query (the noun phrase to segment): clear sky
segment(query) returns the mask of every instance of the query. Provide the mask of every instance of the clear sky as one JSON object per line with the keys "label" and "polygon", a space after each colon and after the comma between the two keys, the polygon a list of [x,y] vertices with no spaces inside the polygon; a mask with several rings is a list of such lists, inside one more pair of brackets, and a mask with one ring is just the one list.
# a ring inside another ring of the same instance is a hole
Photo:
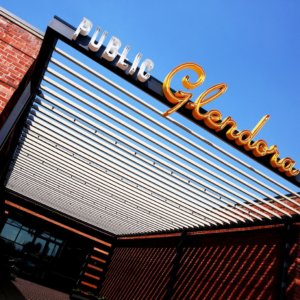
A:
{"label": "clear sky", "polygon": [[206,109],[216,108],[222,112],[224,117],[230,115],[239,124],[239,130],[253,128],[263,115],[270,114],[271,118],[262,130],[258,137],[267,141],[269,145],[277,144],[282,157],[290,156],[297,161],[296,167],[300,168],[300,98],[298,89],[300,77],[300,0],[255,0],[249,1],[227,0],[192,0],[188,1],[168,0],[139,1],[135,0],[112,0],[108,1],[98,0],[53,0],[49,1],[33,0],[2,0],[0,5],[11,12],[42,31],[46,30],[47,25],[55,14],[74,26],[78,25],[84,16],[110,33],[109,37],[114,35],[121,39],[124,47],[127,43],[133,47],[128,57],[131,62],[138,51],[142,52],[144,57],[150,58],[156,63],[151,75],[162,81],[167,73],[180,63],[193,62],[200,64],[206,72],[206,82],[193,93],[198,94],[206,88],[221,82],[227,83],[228,89],[224,95],[208,105]]}

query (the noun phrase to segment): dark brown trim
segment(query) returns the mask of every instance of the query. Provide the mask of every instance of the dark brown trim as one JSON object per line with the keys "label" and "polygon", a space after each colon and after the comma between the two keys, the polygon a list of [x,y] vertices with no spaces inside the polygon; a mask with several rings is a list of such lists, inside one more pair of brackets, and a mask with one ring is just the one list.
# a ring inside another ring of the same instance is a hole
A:
{"label": "dark brown trim", "polygon": [[46,216],[49,218],[61,223],[65,225],[76,229],[85,233],[96,237],[101,236],[105,236],[106,241],[113,244],[116,239],[115,235],[111,233],[82,221],[51,208],[22,195],[17,194],[17,193],[12,191],[6,190],[3,196],[4,200],[8,200],[14,203],[39,214]]}

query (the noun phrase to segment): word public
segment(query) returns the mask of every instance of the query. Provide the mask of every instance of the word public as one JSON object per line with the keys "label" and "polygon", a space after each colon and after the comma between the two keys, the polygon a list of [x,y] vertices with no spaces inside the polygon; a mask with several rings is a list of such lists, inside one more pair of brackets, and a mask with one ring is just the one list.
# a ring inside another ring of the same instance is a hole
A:
{"label": "word public", "polygon": [[222,120],[222,115],[220,111],[213,109],[204,113],[201,113],[200,109],[205,105],[222,95],[227,89],[227,85],[223,83],[215,85],[203,92],[194,102],[190,101],[193,95],[192,93],[178,91],[174,93],[171,89],[171,81],[175,74],[182,70],[188,69],[196,72],[198,77],[195,83],[190,82],[188,75],[182,78],[182,84],[187,89],[194,89],[203,83],[206,75],[202,67],[194,63],[184,63],[172,70],[165,78],[163,84],[163,92],[167,100],[175,106],[166,111],[163,115],[167,116],[175,112],[183,106],[189,110],[192,110],[192,114],[194,119],[203,121],[205,125],[216,132],[220,132],[226,128],[226,132],[225,132],[227,139],[232,140],[239,146],[244,148],[247,151],[252,151],[253,155],[256,157],[270,156],[270,163],[273,168],[277,169],[281,172],[285,173],[286,176],[290,177],[298,175],[300,171],[295,169],[294,168],[296,162],[292,159],[288,157],[282,159],[278,159],[280,154],[276,145],[271,146],[269,147],[266,141],[262,140],[253,141],[254,138],[262,128],[270,117],[269,115],[266,115],[260,120],[252,131],[248,130],[237,131],[237,123],[229,116]]}
{"label": "word public", "polygon": [[[108,61],[113,61],[119,54],[119,58],[116,64],[116,66],[130,75],[133,76],[137,69],[140,63],[142,57],[142,53],[138,53],[135,57],[133,62],[130,66],[127,62],[127,55],[130,49],[130,46],[125,46],[121,54],[118,52],[121,47],[121,41],[116,36],[112,36],[107,45],[104,51],[100,57]],[[108,32],[104,31],[97,42],[97,39],[101,31],[100,27],[97,27],[88,44],[89,51],[96,52],[103,46],[104,41],[108,34]],[[141,64],[138,71],[137,76],[138,81],[142,82],[146,82],[151,76],[148,72],[154,68],[154,64],[152,60],[146,58]],[[89,34],[93,26],[92,22],[86,18],[83,19],[75,31],[72,37],[73,41],[77,39],[79,35],[86,36]]]}

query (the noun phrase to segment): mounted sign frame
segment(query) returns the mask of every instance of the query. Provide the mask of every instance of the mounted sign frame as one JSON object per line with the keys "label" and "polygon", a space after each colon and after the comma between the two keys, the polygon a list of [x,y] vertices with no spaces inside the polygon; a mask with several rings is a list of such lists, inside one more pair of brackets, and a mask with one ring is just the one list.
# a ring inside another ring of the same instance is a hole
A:
{"label": "mounted sign frame", "polygon": [[[44,39],[40,53],[36,62],[35,68],[32,75],[31,88],[31,95],[30,99],[39,92],[39,87],[53,51],[59,39],[101,65],[110,71],[124,79],[143,91],[171,108],[175,105],[169,101],[165,95],[163,89],[163,83],[149,74],[144,72],[154,67],[149,61],[142,66],[142,71],[137,67],[136,62],[132,63],[125,59],[124,54],[126,47],[121,55],[119,54],[114,55],[112,60],[107,59],[109,55],[106,50],[106,48],[103,44],[97,49],[91,50],[91,37],[87,35],[78,35],[74,38],[76,28],[55,16],[48,26]],[[288,181],[300,187],[300,175],[290,176],[276,168],[272,167],[270,160],[271,155],[257,157],[253,151],[249,151],[237,144],[235,140],[228,139],[227,134],[228,126],[225,127],[218,131],[205,125],[205,123],[194,118],[192,110],[189,106],[183,106],[178,109],[178,113],[187,118],[196,124],[238,150]],[[199,114],[204,115],[208,113],[205,109],[199,106]],[[8,137],[1,136],[1,147]],[[120,67],[120,63],[128,69],[134,71],[127,73],[124,68]],[[24,104],[29,110],[30,101],[28,97],[28,101]],[[170,86],[170,91],[174,92]],[[236,130],[234,133],[239,134]]]}

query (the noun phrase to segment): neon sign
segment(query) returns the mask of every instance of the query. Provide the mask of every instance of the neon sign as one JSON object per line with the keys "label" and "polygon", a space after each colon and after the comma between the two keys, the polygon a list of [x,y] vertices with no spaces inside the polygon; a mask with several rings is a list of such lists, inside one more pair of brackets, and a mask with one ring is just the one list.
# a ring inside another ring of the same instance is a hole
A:
{"label": "neon sign", "polygon": [[270,116],[266,115],[260,120],[252,131],[248,130],[237,131],[237,123],[229,116],[222,120],[222,116],[221,112],[215,109],[202,113],[200,109],[205,105],[214,100],[227,91],[227,85],[223,83],[214,85],[202,93],[198,97],[194,102],[190,101],[193,95],[192,93],[180,91],[180,90],[173,93],[171,89],[171,80],[179,71],[187,69],[196,72],[198,77],[195,83],[190,82],[188,75],[182,78],[182,83],[185,88],[191,90],[197,87],[203,83],[206,75],[202,67],[194,63],[186,63],[180,65],[171,71],[165,78],[163,84],[163,92],[167,100],[175,105],[162,115],[167,116],[175,112],[182,107],[192,111],[192,115],[195,120],[203,121],[206,126],[216,132],[225,131],[226,138],[235,142],[238,146],[242,147],[247,151],[251,151],[255,157],[271,156],[269,162],[272,167],[290,177],[298,175],[300,171],[295,169],[294,168],[296,162],[292,159],[288,157],[282,159],[278,159],[280,154],[276,145],[268,146],[267,142],[261,139],[253,142],[254,138],[263,127]]}
{"label": "neon sign", "polygon": [[[127,55],[130,49],[130,46],[125,46],[121,54],[117,53],[121,47],[121,40],[114,36],[112,36],[107,45],[100,57],[110,62],[112,62],[119,55],[118,62],[117,60],[116,66],[125,72],[129,75],[133,76],[138,68],[142,57],[142,53],[138,53],[135,57],[133,62],[130,66],[126,61]],[[103,44],[109,32],[104,31],[97,42],[97,39],[101,31],[101,28],[97,27],[88,44],[88,49],[93,52],[98,52]],[[153,61],[149,59],[145,59],[141,64],[137,73],[137,77],[138,81],[142,82],[146,82],[150,77],[149,71],[151,71],[154,67]],[[72,39],[75,40],[77,39],[79,35],[86,36],[89,34],[93,26],[92,22],[86,18],[83,19],[73,34]]]}

